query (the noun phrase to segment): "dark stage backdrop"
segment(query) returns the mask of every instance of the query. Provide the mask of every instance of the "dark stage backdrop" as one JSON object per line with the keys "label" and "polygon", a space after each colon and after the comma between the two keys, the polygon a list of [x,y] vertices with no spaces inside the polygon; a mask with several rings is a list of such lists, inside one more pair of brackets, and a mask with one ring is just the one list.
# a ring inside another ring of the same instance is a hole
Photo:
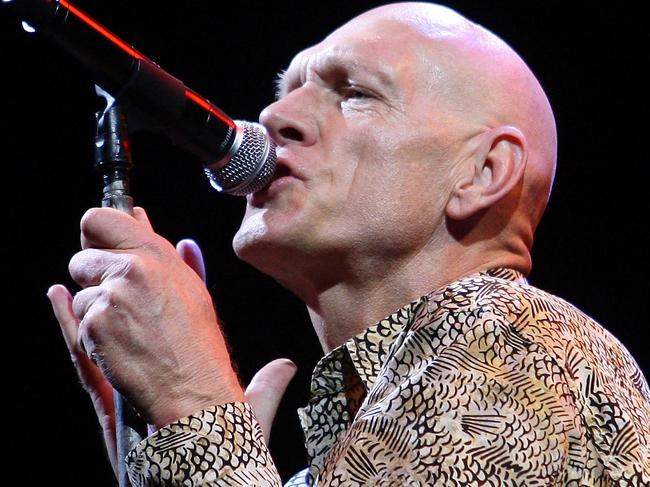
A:
{"label": "dark stage backdrop", "polygon": [[[4,414],[5,473],[2,483],[22,485],[114,486],[89,402],[79,386],[45,294],[50,284],[60,281],[74,287],[67,274],[67,261],[78,249],[78,221],[86,208],[99,205],[100,185],[92,160],[95,100],[92,80],[67,56],[35,36],[26,34],[1,8],[0,47],[2,71],[0,150],[3,173],[3,309],[5,372],[4,403],[10,407]],[[647,234],[647,126],[637,120],[646,83],[640,69],[647,49],[641,46],[642,15],[627,3],[476,1],[446,2],[493,30],[520,52],[538,75],[555,108],[559,131],[559,163],[555,192],[537,237],[531,282],[569,300],[601,322],[627,346],[648,376],[650,364],[645,331],[648,323]],[[234,258],[230,243],[245,205],[242,199],[217,194],[209,186],[195,161],[156,135],[134,134],[133,190],[137,204],[146,207],[157,231],[172,241],[193,236],[206,251],[209,283],[244,382],[263,364],[279,356],[291,357],[300,367],[277,416],[271,448],[284,479],[306,464],[295,409],[306,401],[310,371],[321,354],[302,305],[279,285]],[[256,120],[261,109],[272,100],[274,76],[298,50],[316,42],[342,22],[379,1],[279,2],[187,2],[79,0],[78,5],[235,118]]]}

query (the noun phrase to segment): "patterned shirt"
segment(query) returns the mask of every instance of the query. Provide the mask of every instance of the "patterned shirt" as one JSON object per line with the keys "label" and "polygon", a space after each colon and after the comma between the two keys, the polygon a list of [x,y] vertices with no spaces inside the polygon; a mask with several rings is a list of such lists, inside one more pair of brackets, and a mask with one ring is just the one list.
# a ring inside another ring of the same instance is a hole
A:
{"label": "patterned shirt", "polygon": [[[571,304],[529,285],[520,273],[507,269],[494,269],[459,280],[414,301],[326,355],[314,369],[309,404],[299,412],[311,466],[285,485],[350,486],[629,486],[650,486],[650,393],[647,382],[632,357],[613,336]],[[166,485],[281,486],[281,481],[249,404],[228,403],[205,410],[164,427],[136,447],[126,458],[132,485]]]}

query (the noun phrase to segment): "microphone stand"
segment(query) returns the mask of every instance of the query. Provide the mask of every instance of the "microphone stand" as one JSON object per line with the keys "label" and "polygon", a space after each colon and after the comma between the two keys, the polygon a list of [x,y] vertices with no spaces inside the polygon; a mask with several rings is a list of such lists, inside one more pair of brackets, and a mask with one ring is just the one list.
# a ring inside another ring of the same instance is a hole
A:
{"label": "microphone stand", "polygon": [[[98,95],[106,99],[107,105],[105,110],[96,112],[95,166],[103,178],[103,188],[102,207],[111,207],[129,214],[133,216],[133,199],[130,194],[130,183],[129,174],[133,165],[128,134],[126,116],[120,104],[110,95],[97,85],[95,88]],[[130,487],[130,483],[126,469],[125,457],[146,435],[146,424],[141,420],[119,392],[114,390],[115,421],[118,479],[119,487]]]}

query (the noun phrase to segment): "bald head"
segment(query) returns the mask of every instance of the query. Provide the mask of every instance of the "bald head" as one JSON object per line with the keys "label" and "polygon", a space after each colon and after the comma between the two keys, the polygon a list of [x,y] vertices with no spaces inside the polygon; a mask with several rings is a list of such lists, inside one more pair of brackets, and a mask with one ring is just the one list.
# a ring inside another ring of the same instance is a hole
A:
{"label": "bald head", "polygon": [[505,42],[490,31],[446,7],[430,3],[404,2],[382,6],[363,13],[329,36],[345,35],[349,29],[361,31],[372,24],[382,23],[388,26],[400,25],[420,37],[422,69],[427,70],[431,93],[443,94],[435,102],[444,104],[446,109],[457,115],[455,119],[459,130],[472,134],[480,130],[503,126],[513,126],[520,130],[525,139],[526,164],[517,205],[520,216],[528,219],[531,235],[539,222],[547,203],[555,171],[557,143],[554,117],[548,100],[538,80],[518,54]]}

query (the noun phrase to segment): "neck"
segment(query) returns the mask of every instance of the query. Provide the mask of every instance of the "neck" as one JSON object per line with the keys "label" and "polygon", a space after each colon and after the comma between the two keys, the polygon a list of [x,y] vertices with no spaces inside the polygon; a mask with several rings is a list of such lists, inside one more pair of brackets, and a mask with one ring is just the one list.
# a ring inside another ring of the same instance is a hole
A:
{"label": "neck", "polygon": [[364,271],[348,274],[348,278],[323,286],[313,285],[307,286],[301,285],[300,290],[311,289],[312,293],[297,293],[306,304],[314,327],[324,352],[328,352],[405,305],[447,284],[466,276],[495,267],[506,267],[522,269],[523,261],[513,254],[476,252],[470,252],[460,245],[452,249],[447,248],[445,253],[432,254],[424,251],[407,259],[393,262],[389,264],[384,260],[365,266]]}

